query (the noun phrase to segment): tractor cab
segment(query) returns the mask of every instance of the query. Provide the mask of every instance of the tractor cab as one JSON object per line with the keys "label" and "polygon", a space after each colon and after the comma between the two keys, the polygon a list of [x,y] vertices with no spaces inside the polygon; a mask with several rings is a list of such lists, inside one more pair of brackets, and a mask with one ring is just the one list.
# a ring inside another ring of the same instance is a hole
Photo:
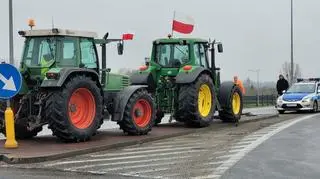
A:
{"label": "tractor cab", "polygon": [[[223,52],[222,44],[215,41],[209,43],[207,40],[195,38],[171,38],[169,35],[169,38],[164,38],[153,41],[153,45],[151,57],[150,61],[146,62],[146,67],[140,69],[140,71],[156,69],[159,73],[156,74],[159,75],[155,78],[168,77],[175,77],[182,72],[186,72],[195,70],[199,68],[208,70],[212,75],[215,82],[220,82],[219,71],[220,69],[215,66],[215,45],[217,44],[218,51],[219,53]],[[220,84],[215,84],[218,86]]]}
{"label": "tractor cab", "polygon": [[21,66],[24,70],[28,70],[39,77],[43,79],[45,77],[45,73],[52,67],[62,68],[69,67],[82,67],[89,68],[94,70],[98,70],[98,62],[97,51],[94,42],[94,38],[97,37],[97,34],[92,32],[74,31],[61,29],[45,29],[41,30],[37,30],[19,31],[20,35],[26,38],[24,48],[21,64]]}
{"label": "tractor cab", "polygon": [[[125,82],[122,86],[124,87],[129,85],[128,77],[124,75],[110,73],[110,69],[106,68],[106,44],[113,42],[118,42],[118,54],[122,56],[123,50],[123,39],[108,39],[108,32],[103,39],[97,39],[97,34],[93,32],[69,30],[53,28],[53,29],[26,30],[17,32],[23,37],[25,37],[25,43],[21,63],[21,73],[29,89],[35,86],[47,87],[54,80],[58,80],[62,76],[61,71],[68,69],[85,69],[93,71],[101,76],[100,80],[105,89],[116,90],[122,90],[115,87],[119,84]],[[97,44],[101,45],[102,51],[101,57],[102,61],[102,67],[99,66],[99,57],[97,51]],[[117,79],[112,81],[108,84],[108,76]]]}

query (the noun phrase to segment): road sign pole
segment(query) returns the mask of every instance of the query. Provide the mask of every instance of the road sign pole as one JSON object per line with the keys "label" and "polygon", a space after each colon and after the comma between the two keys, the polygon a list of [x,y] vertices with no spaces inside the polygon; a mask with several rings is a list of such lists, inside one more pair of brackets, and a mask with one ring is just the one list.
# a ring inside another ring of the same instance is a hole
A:
{"label": "road sign pole", "polygon": [[10,57],[9,58],[10,64],[14,65],[14,60],[13,39],[13,12],[12,1],[14,0],[9,0],[9,53]]}
{"label": "road sign pole", "polygon": [[12,98],[17,94],[18,94],[21,88],[22,82],[22,78],[20,73],[18,69],[11,64],[0,64],[0,79],[1,83],[0,90],[0,99],[2,99],[6,100],[6,109],[4,113],[5,131],[6,137],[6,141],[4,145],[5,148],[17,148],[18,144],[15,138],[15,129],[14,114],[12,108],[11,110],[10,99]]}
{"label": "road sign pole", "polygon": [[5,111],[5,117],[6,135],[6,141],[4,147],[7,148],[17,148],[18,146],[18,144],[15,138],[14,120],[14,115],[12,110],[10,106],[10,100],[7,100],[7,107]]}

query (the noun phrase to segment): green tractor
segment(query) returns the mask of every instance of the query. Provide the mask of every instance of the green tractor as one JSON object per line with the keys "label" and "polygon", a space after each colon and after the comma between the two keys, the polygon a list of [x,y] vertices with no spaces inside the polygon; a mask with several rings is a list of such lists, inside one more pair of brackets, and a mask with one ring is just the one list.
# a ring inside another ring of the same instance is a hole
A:
{"label": "green tractor", "polygon": [[[147,90],[147,86],[139,85],[130,85],[130,80],[128,76],[110,73],[110,68],[106,68],[106,44],[113,42],[117,42],[118,52],[120,56],[123,52],[123,39],[108,39],[108,32],[102,39],[96,39],[98,34],[91,32],[67,30],[55,28],[51,29],[18,31],[20,36],[25,37],[25,44],[20,69],[23,79],[22,87],[18,95],[11,99],[12,108],[15,114],[15,134],[18,139],[30,138],[36,136],[42,129],[44,125],[48,124],[48,128],[52,130],[53,135],[66,142],[79,142],[88,140],[95,135],[105,119],[110,117],[112,121],[117,122],[122,130],[127,133],[133,135],[140,135],[147,134],[151,129],[154,124],[156,111],[153,99]],[[1,103],[0,130],[5,135],[5,124],[3,118],[3,111],[5,108],[5,103]],[[101,68],[100,65],[97,50],[97,45],[101,45]]]}
{"label": "green tractor", "polygon": [[174,118],[177,121],[183,122],[194,127],[204,127],[209,125],[214,118],[215,111],[219,111],[220,119],[225,122],[237,122],[241,117],[243,105],[242,94],[239,87],[235,85],[232,81],[220,83],[220,69],[215,66],[215,47],[219,53],[223,52],[223,48],[222,44],[215,41],[211,42],[202,39],[192,38],[171,38],[169,35],[169,38],[158,39],[154,41],[150,60],[146,61],[146,65],[140,67],[138,72],[131,76],[131,83],[135,85],[148,85],[148,90],[153,96],[156,102],[156,124],[160,123],[165,114],[171,114],[170,121]]}

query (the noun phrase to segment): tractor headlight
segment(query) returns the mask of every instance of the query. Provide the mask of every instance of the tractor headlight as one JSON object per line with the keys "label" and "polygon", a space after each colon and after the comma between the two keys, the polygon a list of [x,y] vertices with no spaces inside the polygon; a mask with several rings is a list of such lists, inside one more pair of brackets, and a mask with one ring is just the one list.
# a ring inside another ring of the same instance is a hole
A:
{"label": "tractor headlight", "polygon": [[47,72],[46,75],[47,79],[55,79],[55,80],[59,79],[59,73],[57,73]]}
{"label": "tractor headlight", "polygon": [[282,103],[283,101],[282,96],[281,96],[277,98],[277,103]]}

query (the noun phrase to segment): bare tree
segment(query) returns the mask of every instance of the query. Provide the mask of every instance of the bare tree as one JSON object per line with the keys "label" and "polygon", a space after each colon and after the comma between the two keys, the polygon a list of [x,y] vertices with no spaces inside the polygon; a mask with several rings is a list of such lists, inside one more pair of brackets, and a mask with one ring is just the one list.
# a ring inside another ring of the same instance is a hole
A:
{"label": "bare tree", "polygon": [[[290,77],[291,71],[291,67],[289,62],[285,62],[282,66],[282,73],[288,81],[289,82],[291,82],[291,76]],[[298,65],[300,64],[294,64],[293,73],[293,80],[292,82],[296,82],[297,80],[297,78],[301,78],[302,75],[300,66]]]}

